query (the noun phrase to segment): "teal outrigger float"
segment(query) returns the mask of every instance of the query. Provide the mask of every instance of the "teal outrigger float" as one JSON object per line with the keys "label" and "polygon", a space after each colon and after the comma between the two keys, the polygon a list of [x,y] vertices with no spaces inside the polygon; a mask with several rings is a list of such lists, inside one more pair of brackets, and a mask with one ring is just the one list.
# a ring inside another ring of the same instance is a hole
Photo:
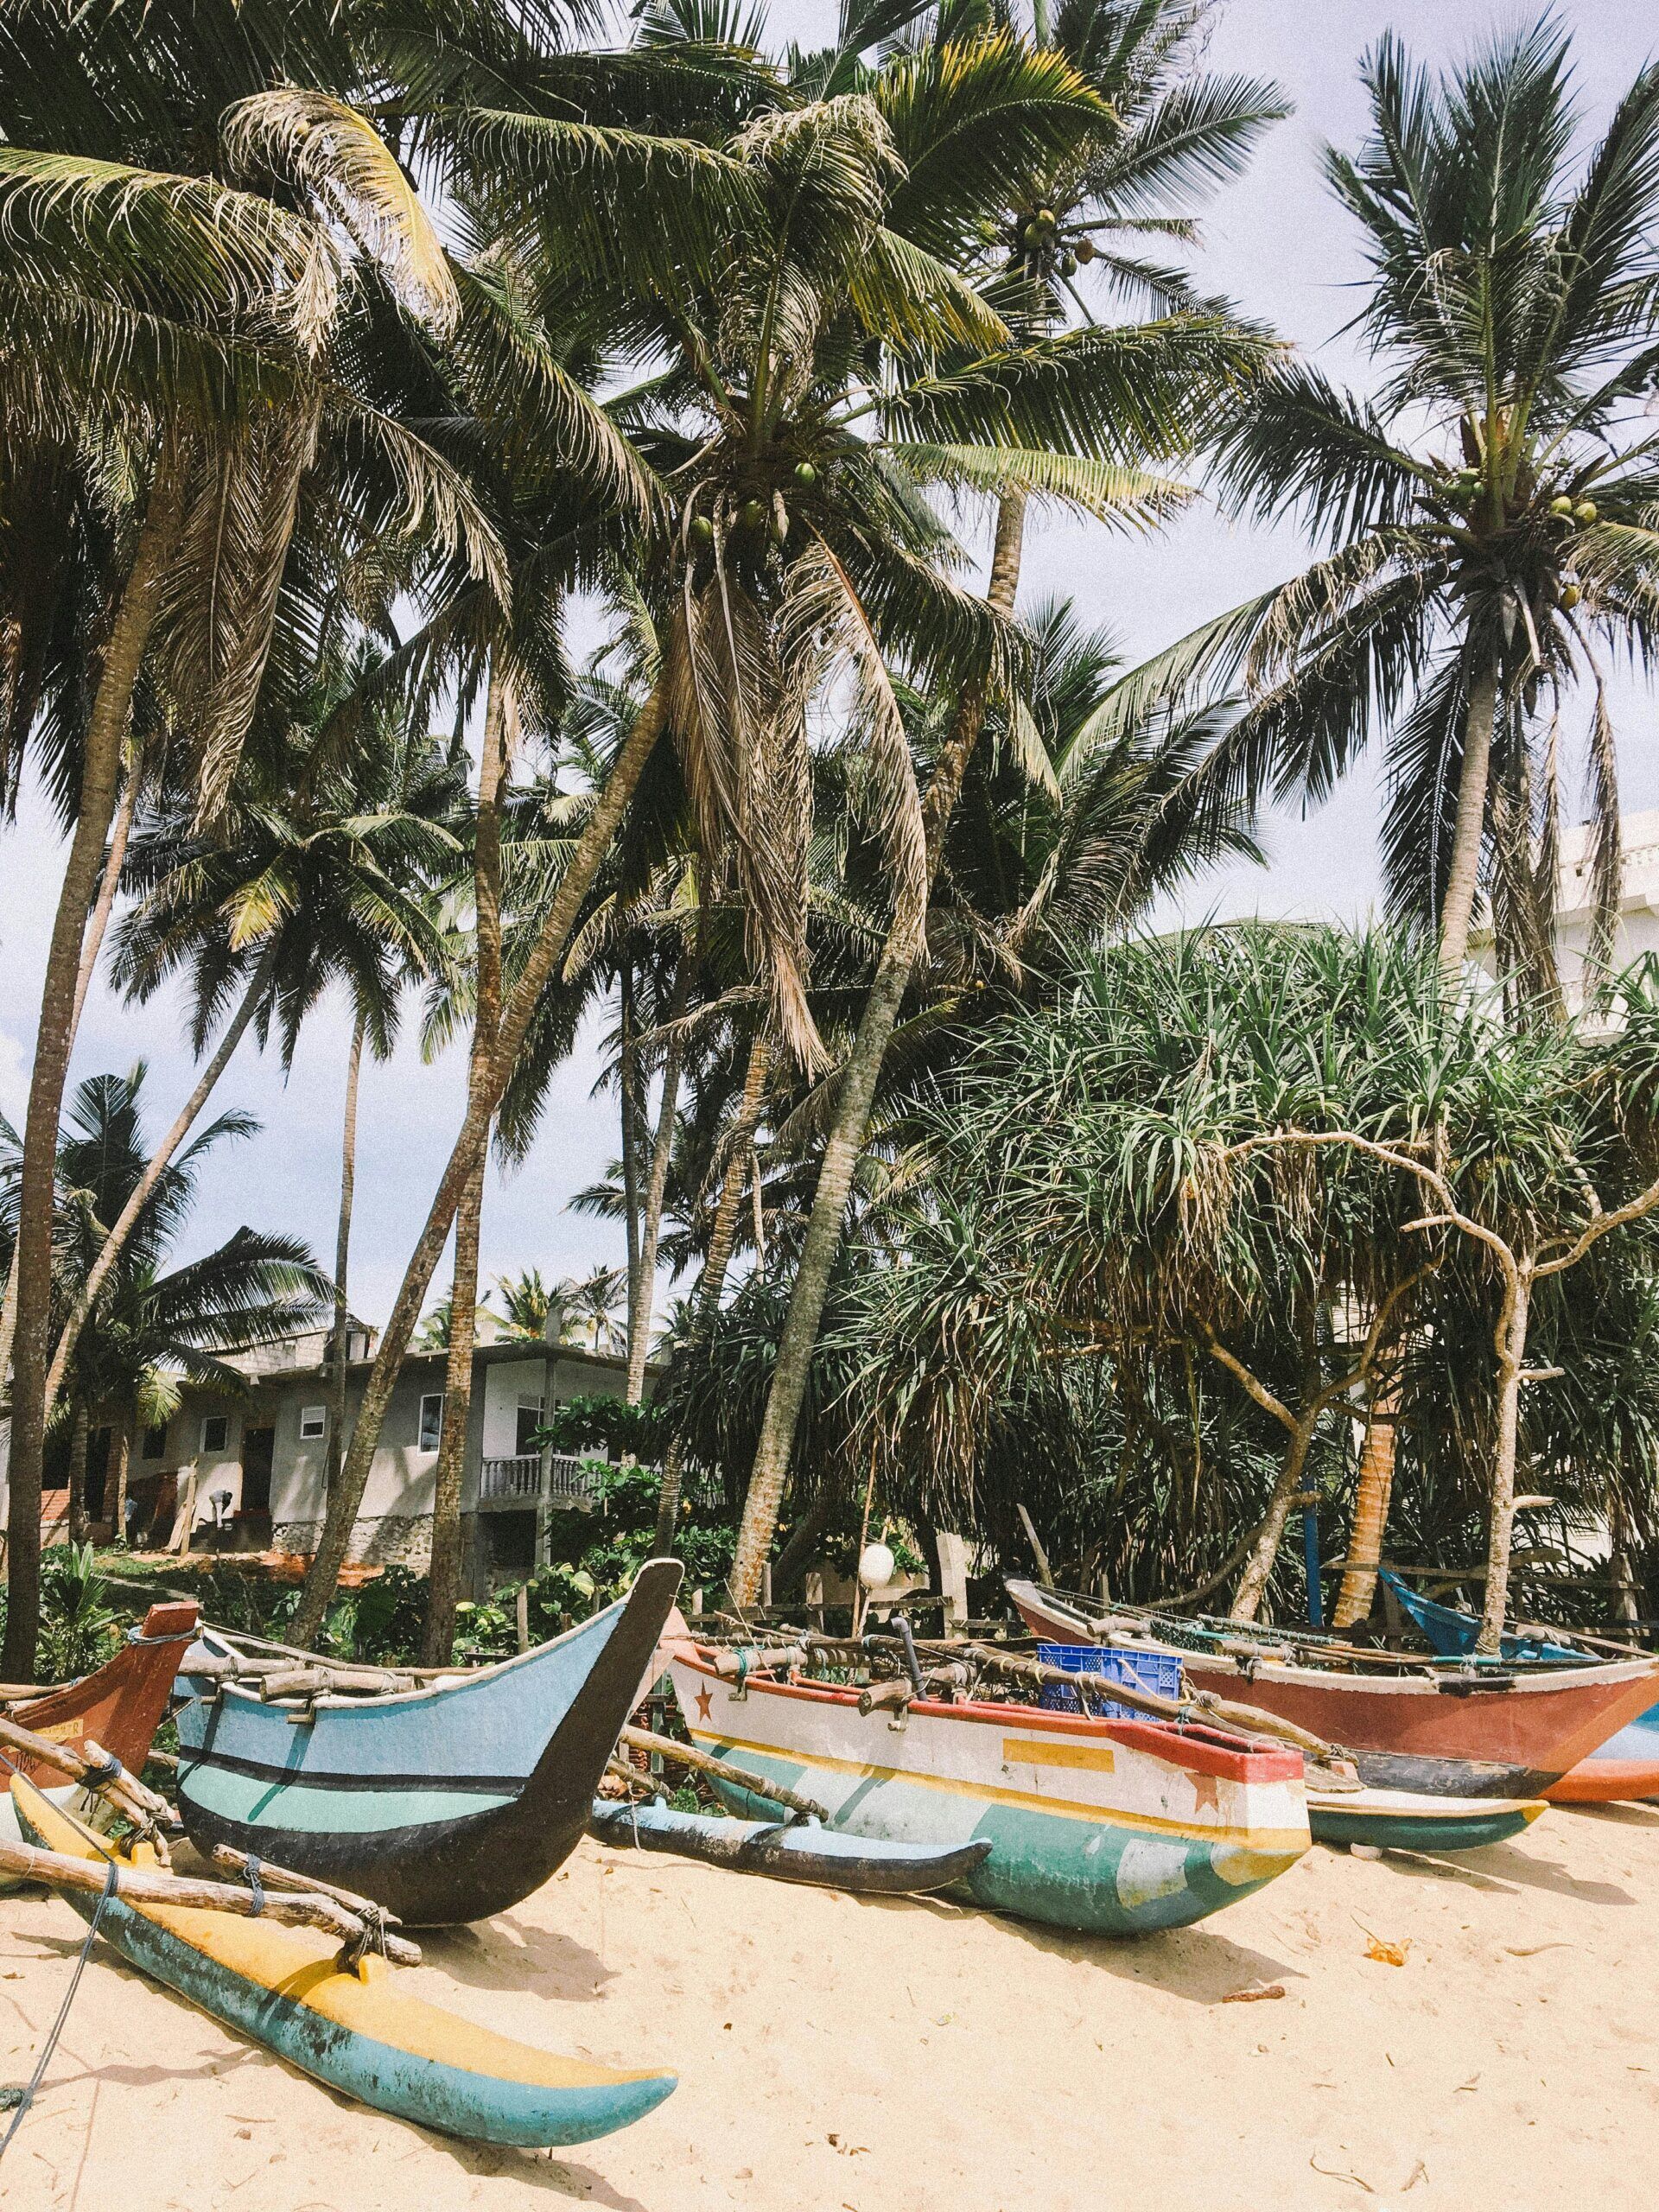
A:
{"label": "teal outrigger float", "polygon": [[[324,2083],[374,2108],[451,2136],[504,2145],[550,2148],[594,2139],[641,2119],[673,2092],[677,2077],[663,2070],[625,2071],[517,2042],[401,1992],[384,1957],[370,1955],[353,1966],[342,1963],[335,1936],[207,1910],[98,1897],[70,1890],[68,1899],[122,1955],[142,1971]],[[39,1847],[106,1866],[155,1866],[146,1846],[120,1852],[20,1778],[11,1785],[21,1833]]]}
{"label": "teal outrigger float", "polygon": [[690,1643],[676,1647],[669,1670],[692,1743],[756,1777],[753,1793],[716,1784],[732,1809],[750,1819],[775,1815],[766,1782],[809,1794],[825,1807],[832,1832],[935,1847],[989,1843],[989,1853],[962,1878],[960,1890],[981,1905],[1064,1927],[1119,1936],[1191,1924],[1260,1888],[1294,1865],[1311,1846],[1300,1754],[1249,1743],[1222,1728],[1067,1714],[1019,1703],[915,1697],[898,1719],[881,1708],[861,1714],[857,1689],[749,1672],[735,1682],[710,1653]]}

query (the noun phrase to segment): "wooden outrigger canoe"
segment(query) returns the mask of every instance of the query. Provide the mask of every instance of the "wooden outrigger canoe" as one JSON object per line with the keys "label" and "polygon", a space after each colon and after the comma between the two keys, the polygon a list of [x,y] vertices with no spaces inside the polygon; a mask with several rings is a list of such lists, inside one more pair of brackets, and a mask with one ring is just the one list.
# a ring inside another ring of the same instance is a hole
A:
{"label": "wooden outrigger canoe", "polygon": [[[137,1775],[148,1758],[155,1732],[167,1711],[181,1659],[195,1635],[198,1609],[193,1601],[152,1605],[138,1630],[107,1663],[77,1681],[36,1698],[22,1699],[8,1707],[8,1718],[44,1739],[79,1753],[92,1742]],[[60,1771],[22,1753],[8,1753],[5,1771],[22,1775],[63,1804],[84,1805],[88,1802],[77,1785],[64,1786]],[[0,1840],[16,1840],[18,1833],[10,1797],[0,1795]],[[0,1889],[16,1885],[9,1878],[0,1877]]]}
{"label": "wooden outrigger canoe", "polygon": [[[1659,1702],[1648,1706],[1573,1766],[1545,1793],[1551,1802],[1603,1802],[1659,1798]],[[1439,1652],[1454,1657],[1472,1651],[1480,1624],[1475,1617],[1421,1594],[1384,1569],[1380,1577],[1394,1592],[1404,1611]],[[1594,1663],[1593,1655],[1574,1645],[1523,1631],[1503,1636],[1503,1656],[1566,1667]]]}
{"label": "wooden outrigger canoe", "polygon": [[671,1853],[734,1871],[862,1894],[920,1894],[940,1891],[968,1878],[991,1853],[992,1843],[983,1838],[949,1846],[864,1837],[826,1827],[817,1821],[747,1821],[678,1811],[659,1801],[640,1804],[596,1799],[589,1825],[590,1834],[607,1846]]}
{"label": "wooden outrigger canoe", "polygon": [[1536,1799],[1653,1701],[1659,1687],[1659,1657],[1577,1665],[1483,1667],[1381,1654],[1360,1655],[1351,1661],[1315,1631],[1282,1639],[1245,1625],[1177,1641],[1174,1623],[1148,1623],[1012,1579],[1007,1592],[1027,1626],[1042,1637],[1173,1652],[1180,1657],[1192,1686],[1280,1717],[1352,1753],[1363,1781],[1378,1789],[1440,1796]]}
{"label": "wooden outrigger canoe", "polygon": [[[352,1968],[340,1965],[338,1939],[326,1933],[193,1908],[125,1901],[105,1901],[99,1930],[134,1966],[318,2080],[377,2109],[449,2135],[499,2145],[545,2147],[585,2142],[630,2124],[661,2103],[676,2087],[676,2075],[662,2070],[625,2071],[531,2046],[472,2024],[402,1991],[384,1959],[370,1955]],[[12,1790],[24,1840],[60,1853],[137,1867],[156,1863],[145,1846],[120,1853],[23,1781]],[[89,1921],[99,1907],[95,1897],[64,1892]]]}
{"label": "wooden outrigger canoe", "polygon": [[325,1699],[309,1706],[269,1702],[237,1686],[207,1687],[180,1709],[179,1804],[188,1834],[204,1854],[226,1843],[378,1901],[412,1926],[479,1920],[515,1904],[551,1877],[582,1834],[603,1768],[643,1686],[682,1575],[678,1561],[658,1559],[643,1566],[628,1596],[554,1641],[497,1666],[415,1692],[362,1699]]}
{"label": "wooden outrigger canoe", "polygon": [[1545,1801],[1437,1796],[1367,1788],[1351,1792],[1327,1791],[1309,1786],[1307,1813],[1314,1841],[1332,1845],[1361,1844],[1376,1847],[1437,1854],[1484,1847],[1512,1838],[1547,1810]]}
{"label": "wooden outrigger canoe", "polygon": [[676,1647],[669,1669],[691,1741],[756,1777],[752,1795],[716,1785],[735,1811],[762,1819],[772,1811],[766,1781],[807,1792],[827,1808],[830,1829],[855,1836],[950,1847],[987,1841],[992,1849],[959,1885],[977,1904],[1063,1927],[1121,1936],[1189,1924],[1261,1887],[1293,1865],[1311,1846],[1300,1753],[1262,1749],[1219,1729],[1076,1716],[1020,1705],[915,1698],[899,1723],[882,1709],[861,1716],[855,1690],[751,1673],[736,1683],[695,1644]]}

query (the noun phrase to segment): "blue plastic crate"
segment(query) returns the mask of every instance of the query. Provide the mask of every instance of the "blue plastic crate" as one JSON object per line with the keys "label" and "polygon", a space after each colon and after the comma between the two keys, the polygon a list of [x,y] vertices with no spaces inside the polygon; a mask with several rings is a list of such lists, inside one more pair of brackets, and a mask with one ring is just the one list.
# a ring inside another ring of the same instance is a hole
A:
{"label": "blue plastic crate", "polygon": [[[1074,1673],[1097,1674],[1174,1700],[1182,1696],[1182,1662],[1178,1654],[1122,1648],[1043,1643],[1037,1647],[1039,1662]],[[1039,1695],[1039,1706],[1045,1709],[1077,1712],[1080,1709],[1077,1692],[1061,1684],[1044,1684]],[[1096,1716],[1124,1719],[1145,1719],[1148,1716],[1117,1701],[1096,1699],[1091,1704]]]}

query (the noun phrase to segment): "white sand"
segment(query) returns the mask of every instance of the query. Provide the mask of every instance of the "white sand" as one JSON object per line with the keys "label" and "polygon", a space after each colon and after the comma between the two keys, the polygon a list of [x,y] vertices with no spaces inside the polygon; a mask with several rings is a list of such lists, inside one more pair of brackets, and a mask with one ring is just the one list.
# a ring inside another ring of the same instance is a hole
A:
{"label": "white sand", "polygon": [[[584,1843],[569,1868],[527,1904],[481,1929],[431,1936],[415,1986],[505,2031],[625,2063],[672,2063],[683,2079],[668,2103],[633,2129],[557,2157],[464,2147],[352,2106],[104,1956],[90,1967],[45,2092],[0,2169],[4,2212],[443,2212],[475,2204],[518,2212],[574,2202],[645,2212],[1285,2212],[1340,2206],[1380,2212],[1651,2212],[1659,2183],[1659,1810],[1556,1811],[1516,1843],[1453,1861],[1313,1853],[1281,1881],[1192,1931],[1122,1945],[1077,1938],[930,1902],[859,1902]],[[35,1893],[0,1900],[0,2081],[21,2081],[58,2003],[81,1927],[66,1904]],[[1403,1967],[1367,1958],[1370,1936],[1410,1947]],[[1282,1999],[1231,2004],[1230,1993],[1277,1982]]]}

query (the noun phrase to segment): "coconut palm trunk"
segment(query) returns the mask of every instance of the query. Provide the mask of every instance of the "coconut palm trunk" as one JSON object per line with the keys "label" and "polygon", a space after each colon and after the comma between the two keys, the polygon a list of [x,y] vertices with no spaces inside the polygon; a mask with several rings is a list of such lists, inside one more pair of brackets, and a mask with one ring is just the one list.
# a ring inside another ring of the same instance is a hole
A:
{"label": "coconut palm trunk", "polygon": [[141,760],[135,747],[123,784],[96,898],[81,952],[71,1025],[72,1050],[118,889],[141,781]]}
{"label": "coconut palm trunk", "polygon": [[443,1665],[451,1658],[461,1576],[461,1500],[476,1335],[482,1208],[487,1160],[487,1126],[485,1147],[464,1190],[457,1212],[442,1414],[435,1484],[427,1611],[422,1645],[423,1664]]}
{"label": "coconut palm trunk", "polygon": [[[422,1657],[428,1665],[447,1664],[452,1654],[461,1567],[461,1503],[470,1408],[479,1281],[481,1218],[491,1120],[486,1114],[480,1144],[457,1210],[445,1391],[435,1487],[431,1555]],[[486,1090],[501,1014],[502,963],[500,843],[501,796],[505,771],[506,690],[497,663],[493,660],[481,746],[474,841],[475,1012],[469,1071],[469,1101]]]}
{"label": "coconut palm trunk", "polygon": [[86,1541],[87,1520],[86,1497],[89,1459],[90,1417],[86,1405],[77,1397],[73,1410],[68,1470],[68,1528],[71,1542],[79,1545]]}
{"label": "coconut palm trunk", "polygon": [[1490,662],[1478,671],[1471,682],[1452,853],[1441,913],[1440,964],[1449,987],[1459,984],[1467,956],[1486,810],[1497,683],[1497,671]]}
{"label": "coconut palm trunk", "polygon": [[[731,1577],[732,1596],[741,1608],[755,1604],[782,1504],[789,1462],[858,1161],[866,1143],[877,1083],[903,999],[925,940],[924,924],[912,931],[893,931],[884,948],[848,1061],[842,1071],[836,1115],[826,1142],[750,1479]],[[980,682],[963,696],[924,801],[929,886],[937,878],[947,830],[988,706],[988,687]],[[1027,497],[1017,489],[1005,493],[1000,502],[987,600],[998,616],[1011,620],[1018,591]]]}
{"label": "coconut palm trunk", "polygon": [[667,718],[665,690],[659,682],[635,722],[580,837],[534,948],[507,1003],[485,1082],[469,1090],[467,1109],[403,1280],[367,1382],[337,1491],[328,1499],[325,1524],[293,1624],[295,1642],[305,1645],[315,1638],[337,1584],[387,1408],[467,1178],[473,1171],[543,988],[565,950],[585,899]]}
{"label": "coconut palm trunk", "polygon": [[[739,1112],[731,1135],[730,1154],[722,1179],[709,1249],[698,1287],[698,1339],[709,1334],[721,1301],[734,1244],[745,1172],[754,1160],[753,1135],[760,1119],[772,1054],[765,1033],[758,1030],[751,1044]],[[659,1556],[671,1555],[677,1538],[684,1454],[683,1439],[677,1434],[671,1441],[662,1472],[654,1551]]]}
{"label": "coconut palm trunk", "polygon": [[340,1192],[337,1223],[333,1315],[329,1353],[330,1405],[326,1464],[326,1496],[338,1482],[343,1454],[347,1408],[350,1319],[348,1276],[354,1196],[356,1146],[361,1064],[366,1026],[366,1015],[360,1010],[355,1019],[348,1061],[342,1128]]}
{"label": "coconut palm trunk", "polygon": [[669,1014],[670,1030],[664,1048],[659,1107],[642,1198],[638,1262],[631,1270],[627,1353],[626,1402],[636,1405],[642,1400],[649,1343],[658,1253],[673,1142],[683,1047],[678,1026],[684,1015],[690,982],[690,957],[683,950],[677,965]]}
{"label": "coconut palm trunk", "polygon": [[32,1677],[38,1639],[41,1481],[48,1360],[55,1158],[82,945],[99,869],[103,865],[137,679],[182,525],[185,462],[180,445],[169,437],[158,459],[136,550],[112,624],[86,728],[79,807],[57,905],[47,960],[23,1141],[19,1197],[8,1529],[8,1609],[0,1671],[15,1681]]}
{"label": "coconut palm trunk", "polygon": [[98,1294],[166,1170],[206,1104],[268,991],[278,950],[274,943],[257,965],[235,1013],[198,1081],[108,1233],[67,1317],[46,1382],[46,1406],[48,1414]]}
{"label": "coconut palm trunk", "polygon": [[639,1195],[638,1166],[639,1104],[638,1096],[639,1069],[632,961],[625,956],[620,975],[619,1060],[620,1141],[624,1211],[627,1296],[627,1352],[631,1368],[633,1351],[633,1325],[639,1276]]}
{"label": "coconut palm trunk", "polygon": [[1395,1467],[1401,1385],[1397,1372],[1379,1382],[1372,1393],[1359,1468],[1345,1569],[1332,1615],[1332,1628],[1344,1629],[1369,1617],[1372,1606],[1386,1529]]}
{"label": "coconut palm trunk", "polygon": [[105,1496],[113,1544],[125,1543],[125,1512],[130,1471],[132,1431],[132,1414],[130,1408],[124,1407],[118,1410],[112,1423],[105,1476]]}

